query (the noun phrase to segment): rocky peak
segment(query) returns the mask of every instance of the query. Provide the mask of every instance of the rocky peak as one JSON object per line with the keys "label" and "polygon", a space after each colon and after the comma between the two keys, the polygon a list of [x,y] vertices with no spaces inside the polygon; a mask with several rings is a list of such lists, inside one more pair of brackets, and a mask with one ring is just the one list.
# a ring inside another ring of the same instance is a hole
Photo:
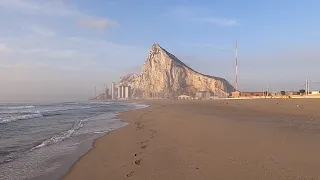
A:
{"label": "rocky peak", "polygon": [[152,47],[151,48],[150,52],[155,51],[159,51],[164,49],[157,43],[154,43]]}
{"label": "rocky peak", "polygon": [[162,67],[167,66],[169,66],[173,64],[176,65],[180,65],[185,66],[188,68],[190,68],[186,65],[176,57],[165,49],[161,47],[158,43],[154,43],[149,52],[149,55],[147,59],[144,64],[144,66],[147,65],[152,66],[154,63],[161,64]]}
{"label": "rocky peak", "polygon": [[141,75],[137,76],[133,76],[131,75],[126,78],[121,78],[121,83],[124,83],[132,87],[133,92],[132,95],[138,97],[150,98],[155,97],[175,97],[182,94],[187,94],[194,97],[196,93],[205,91],[213,95],[224,96],[226,95],[226,92],[232,92],[234,89],[229,82],[224,79],[223,78],[205,75],[195,71],[186,65],[172,54],[167,51],[158,44],[156,42],[152,47],[146,60],[143,66]]}
{"label": "rocky peak", "polygon": [[[156,43],[154,44],[153,45],[150,51],[149,50],[149,55],[146,61],[154,60],[164,60],[164,57],[168,56],[166,50],[162,48],[159,44]],[[160,56],[160,59],[159,58]]]}

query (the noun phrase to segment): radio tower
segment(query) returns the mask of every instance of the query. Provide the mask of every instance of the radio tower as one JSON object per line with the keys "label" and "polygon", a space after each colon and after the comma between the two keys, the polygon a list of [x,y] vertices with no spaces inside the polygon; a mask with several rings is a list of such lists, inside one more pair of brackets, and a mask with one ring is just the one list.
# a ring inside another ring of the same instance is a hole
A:
{"label": "radio tower", "polygon": [[235,62],[236,66],[236,89],[234,90],[238,91],[238,42],[236,39],[236,64]]}

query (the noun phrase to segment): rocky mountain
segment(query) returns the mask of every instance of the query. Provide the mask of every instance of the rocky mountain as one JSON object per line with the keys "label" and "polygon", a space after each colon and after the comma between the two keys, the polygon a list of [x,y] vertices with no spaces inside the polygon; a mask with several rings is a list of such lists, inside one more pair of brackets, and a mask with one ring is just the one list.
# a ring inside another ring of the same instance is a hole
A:
{"label": "rocky mountain", "polygon": [[189,67],[173,55],[157,44],[154,44],[150,51],[147,59],[142,67],[142,71],[140,75],[132,74],[121,78],[118,85],[126,85],[131,87],[132,91],[132,98],[174,98],[183,94],[194,96],[200,92],[205,92],[209,93],[213,96],[225,97],[230,92],[234,91],[234,87],[227,81],[223,78],[205,75],[195,71]]}

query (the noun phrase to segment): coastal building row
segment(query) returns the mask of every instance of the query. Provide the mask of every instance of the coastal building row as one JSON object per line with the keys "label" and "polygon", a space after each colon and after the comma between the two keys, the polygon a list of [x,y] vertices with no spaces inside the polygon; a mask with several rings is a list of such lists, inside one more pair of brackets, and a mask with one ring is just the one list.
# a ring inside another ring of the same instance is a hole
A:
{"label": "coastal building row", "polygon": [[[190,94],[186,94],[182,92],[172,95],[171,96],[163,93],[142,92],[142,98],[147,99],[172,99],[184,100],[195,99],[199,100],[206,99],[211,99],[232,97],[233,98],[247,98],[270,97],[291,97],[307,95],[310,96],[320,96],[320,91],[311,91],[306,94],[303,89],[299,91],[282,91],[274,93],[264,91],[251,91],[233,92],[229,95],[226,93],[222,95],[219,91],[212,93],[214,92],[202,91],[197,92],[191,95]],[[118,100],[132,99],[132,90],[130,86],[123,84],[117,85],[114,83],[111,84],[111,94],[110,96],[108,87],[105,87],[104,92],[91,100],[106,100],[111,99],[115,100],[120,99]]]}
{"label": "coastal building row", "polygon": [[281,91],[273,93],[264,91],[259,92],[255,91],[249,92],[240,92],[238,91],[232,92],[231,96],[232,98],[247,97],[263,97],[268,96],[273,97],[288,96],[294,96],[313,95],[320,95],[320,91],[312,91],[307,93],[303,90],[299,90],[301,91]]}

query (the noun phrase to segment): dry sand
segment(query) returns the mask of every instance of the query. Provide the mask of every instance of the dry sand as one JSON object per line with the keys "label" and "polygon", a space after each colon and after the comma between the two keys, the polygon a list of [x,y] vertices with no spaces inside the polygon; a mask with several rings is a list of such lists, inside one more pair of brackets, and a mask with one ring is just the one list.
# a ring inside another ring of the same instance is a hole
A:
{"label": "dry sand", "polygon": [[227,100],[205,101],[154,101],[149,108],[124,113],[118,117],[131,124],[126,127],[113,131],[107,135],[96,140],[94,148],[77,162],[63,179],[70,180],[116,180],[124,179],[147,180],[163,180],[167,179],[182,180],[186,179],[249,180],[258,180],[299,179],[303,180],[320,179],[320,100],[306,99],[276,99],[272,100]]}

